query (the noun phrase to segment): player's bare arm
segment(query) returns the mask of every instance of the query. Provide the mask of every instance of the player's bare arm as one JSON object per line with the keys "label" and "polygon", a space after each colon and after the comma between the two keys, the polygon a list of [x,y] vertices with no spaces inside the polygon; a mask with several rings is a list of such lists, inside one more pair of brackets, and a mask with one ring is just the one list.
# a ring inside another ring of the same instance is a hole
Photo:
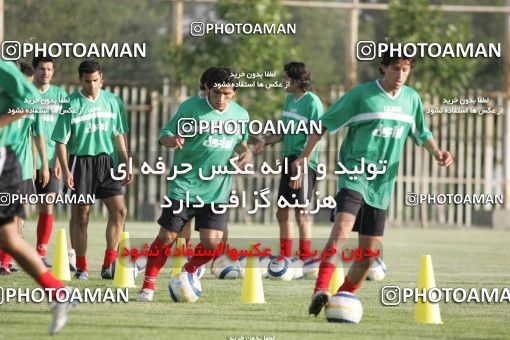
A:
{"label": "player's bare arm", "polygon": [[[50,175],[47,156],[46,149],[46,145],[44,135],[33,136],[33,138],[37,151],[40,156],[42,165],[40,171],[40,181],[45,188],[48,183]],[[34,153],[34,159],[36,156]],[[36,164],[36,162],[33,163]]]}
{"label": "player's bare arm", "polygon": [[23,116],[29,111],[25,110],[21,113],[12,114],[8,112],[7,112],[1,115],[0,116],[0,127],[6,126],[7,125],[23,117]]}
{"label": "player's bare arm", "polygon": [[[120,163],[128,164],[129,160],[129,158],[126,147],[125,140],[126,140],[124,135],[118,135],[114,137],[114,141],[118,152],[119,153]],[[123,181],[122,185],[127,185],[133,182],[134,178],[132,173],[128,173],[126,177]]]}
{"label": "player's bare arm", "polygon": [[[299,168],[304,166],[305,158],[310,160],[310,157],[320,140],[327,130],[324,128],[321,134],[314,132],[309,138],[303,152],[292,164],[292,170],[293,176],[296,176]],[[291,181],[289,185],[293,189],[300,189],[302,182],[302,176],[295,180]]]}
{"label": "player's bare arm", "polygon": [[238,165],[241,169],[245,168],[247,164],[251,163],[252,159],[252,153],[248,146],[248,142],[243,142],[241,143],[240,143],[236,146],[235,151],[240,154],[239,155]]}
{"label": "player's bare arm", "polygon": [[170,149],[182,149],[184,142],[185,141],[183,137],[178,136],[174,136],[166,135],[168,136],[164,136],[159,140],[160,144]]}
{"label": "player's bare arm", "polygon": [[74,181],[73,176],[68,167],[67,156],[67,150],[66,145],[58,142],[56,142],[56,150],[58,159],[60,163],[61,169],[62,170],[64,183],[72,190],[74,190]]}
{"label": "player's bare arm", "polygon": [[272,135],[266,136],[258,141],[255,145],[254,149],[254,153],[258,155],[260,155],[263,151],[264,146],[266,145],[270,145],[272,146],[282,141],[283,141],[283,135],[279,134],[275,135]]}
{"label": "player's bare arm", "polygon": [[430,154],[437,160],[440,165],[447,167],[453,164],[454,160],[449,151],[443,150],[440,149],[437,145],[437,144],[433,138],[429,138],[431,139],[426,140],[423,145]]}

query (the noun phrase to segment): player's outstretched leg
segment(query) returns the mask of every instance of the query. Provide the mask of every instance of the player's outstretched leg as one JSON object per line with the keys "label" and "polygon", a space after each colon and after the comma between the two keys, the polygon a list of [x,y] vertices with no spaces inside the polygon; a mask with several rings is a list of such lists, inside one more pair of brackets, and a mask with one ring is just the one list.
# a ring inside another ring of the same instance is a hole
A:
{"label": "player's outstretched leg", "polygon": [[[370,267],[373,263],[377,257],[369,257],[363,256],[360,261],[355,261],[350,268],[348,273],[345,278],[343,283],[338,290],[338,292],[345,291],[352,293],[355,293],[356,290],[360,288],[362,283],[366,278],[370,269]],[[359,234],[358,244],[359,248],[363,250],[364,252],[369,248],[374,251],[378,250],[383,238],[382,236],[373,236],[363,235]]]}
{"label": "player's outstretched leg", "polygon": [[171,247],[177,238],[177,233],[173,232],[161,227],[158,235],[151,245],[149,253],[157,255],[155,256],[149,256],[147,262],[144,279],[142,287],[138,293],[137,301],[142,302],[149,302],[153,300],[156,279],[167,260],[167,256],[165,253],[165,247]]}
{"label": "player's outstretched leg", "polygon": [[[55,300],[58,290],[64,288],[63,284],[51,274],[41,260],[38,254],[26,241],[21,238],[17,232],[16,223],[12,221],[0,226],[0,248],[10,253],[19,264],[28,274],[32,276],[41,287],[48,289],[53,289],[53,300]],[[53,320],[49,328],[49,333],[54,334],[61,330],[65,325],[67,321],[67,315],[71,305],[70,301],[60,302],[54,301],[51,307],[53,314]]]}
{"label": "player's outstretched leg", "polygon": [[[339,255],[334,255],[324,258],[319,267],[319,272],[309,308],[309,314],[318,315],[322,309],[329,301],[330,294],[329,291],[329,284],[335,269],[335,258]],[[335,218],[332,230],[324,251],[328,251],[332,247],[337,250],[342,248],[346,241],[357,217],[352,214],[343,212],[339,212],[335,214]]]}

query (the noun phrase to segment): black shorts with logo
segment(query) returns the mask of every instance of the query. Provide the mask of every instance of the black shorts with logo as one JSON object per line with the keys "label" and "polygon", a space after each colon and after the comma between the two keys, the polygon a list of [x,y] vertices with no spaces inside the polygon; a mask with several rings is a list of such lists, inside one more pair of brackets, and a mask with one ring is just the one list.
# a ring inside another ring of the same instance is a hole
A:
{"label": "black shorts with logo", "polygon": [[68,164],[74,180],[74,190],[70,190],[69,188],[65,188],[65,193],[72,195],[78,195],[84,199],[88,195],[95,195],[96,198],[103,199],[119,195],[123,195],[122,185],[121,181],[113,179],[111,175],[111,170],[114,166],[111,156],[107,154],[101,154],[96,156],[80,156],[70,155]]}
{"label": "black shorts with logo", "polygon": [[16,154],[8,147],[0,147],[0,227],[12,221],[15,215],[25,219],[25,213],[22,205],[17,202],[12,202],[12,194],[19,194],[19,192],[21,181],[21,168]]}
{"label": "black shorts with logo", "polygon": [[373,236],[383,236],[384,232],[386,218],[387,214],[386,210],[376,208],[369,205],[365,202],[361,193],[350,189],[342,188],[337,194],[335,199],[336,201],[336,209],[332,209],[331,216],[331,222],[334,222],[335,214],[339,212],[346,212],[356,216],[356,220],[353,229],[355,231],[362,235]]}
{"label": "black shorts with logo", "polygon": [[177,233],[181,232],[186,223],[193,218],[195,218],[195,230],[206,229],[211,229],[223,231],[225,227],[227,213],[215,214],[211,208],[211,204],[207,204],[200,208],[186,207],[184,206],[181,212],[174,214],[174,211],[178,211],[181,206],[180,200],[170,199],[172,203],[171,207],[163,208],[162,213],[157,222],[162,227],[170,231]]}
{"label": "black shorts with logo", "polygon": [[59,179],[55,176],[51,170],[50,171],[50,178],[48,184],[44,187],[43,187],[41,182],[40,181],[41,177],[40,176],[40,172],[41,171],[37,170],[36,179],[34,184],[37,192],[37,194],[42,194],[57,193],[58,191],[58,185]]}
{"label": "black shorts with logo", "polygon": [[288,169],[284,169],[281,175],[278,192],[278,199],[282,196],[290,203],[294,203],[297,198],[299,204],[304,204],[307,198],[311,204],[315,186],[316,178],[316,171],[312,168],[308,166],[308,174],[304,177],[303,182],[300,189],[294,189],[290,188],[289,184],[291,181],[292,174],[292,170],[291,166],[294,161],[299,157],[294,155],[286,157]]}

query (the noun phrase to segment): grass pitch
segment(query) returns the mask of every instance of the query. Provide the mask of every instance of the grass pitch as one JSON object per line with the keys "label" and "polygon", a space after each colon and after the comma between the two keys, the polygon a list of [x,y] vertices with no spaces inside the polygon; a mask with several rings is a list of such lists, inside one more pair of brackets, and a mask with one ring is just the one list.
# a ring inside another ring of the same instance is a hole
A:
{"label": "grass pitch", "polygon": [[[397,229],[390,226],[387,230],[384,245],[384,260],[388,267],[386,278],[381,282],[366,282],[357,293],[363,304],[363,319],[359,325],[331,324],[326,322],[323,311],[317,318],[306,315],[314,282],[306,280],[286,282],[263,280],[266,305],[243,305],[240,301],[242,280],[218,280],[209,273],[201,280],[203,289],[202,297],[194,304],[177,304],[172,302],[167,290],[171,269],[165,268],[158,279],[155,299],[151,304],[135,302],[137,289],[130,289],[130,303],[82,304],[72,311],[68,325],[58,336],[62,338],[87,339],[130,339],[134,338],[153,339],[306,339],[345,338],[461,338],[465,339],[510,338],[510,304],[440,303],[443,325],[419,325],[414,322],[414,303],[409,303],[394,307],[386,307],[381,304],[381,288],[386,285],[395,285],[412,288],[416,286],[421,254],[431,254],[437,286],[455,288],[510,287],[510,275],[508,262],[510,257],[509,232],[478,229],[427,229]],[[18,339],[23,338],[37,339],[47,337],[47,327],[51,318],[47,304],[9,304],[0,305],[0,338]],[[91,279],[87,282],[71,281],[70,285],[81,288],[111,287],[112,281],[101,281],[99,273],[104,251],[104,222],[93,222],[89,227],[89,243],[88,260]],[[268,226],[255,225],[251,226],[229,225],[231,237],[255,236],[262,237],[275,237],[278,233],[276,225]],[[131,238],[142,237],[152,240],[158,231],[155,223],[127,223]],[[25,273],[16,274],[0,277],[0,287],[37,287]],[[26,239],[34,245],[36,222],[28,221],[24,233]],[[329,235],[330,226],[314,226],[314,237],[321,237],[320,243]],[[55,228],[67,225],[67,221],[55,222]],[[139,275],[136,282],[139,287],[144,275]],[[53,246],[56,236],[55,230],[49,245]],[[49,250],[49,258],[53,257],[53,249]],[[322,248],[322,244],[313,245]]]}

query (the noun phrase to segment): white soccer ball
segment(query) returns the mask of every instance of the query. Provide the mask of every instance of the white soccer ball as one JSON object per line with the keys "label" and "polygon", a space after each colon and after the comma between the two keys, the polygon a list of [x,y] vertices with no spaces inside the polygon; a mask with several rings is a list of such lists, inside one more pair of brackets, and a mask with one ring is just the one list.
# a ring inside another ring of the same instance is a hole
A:
{"label": "white soccer ball", "polygon": [[[128,260],[129,264],[128,263],[130,271],[133,275],[133,279],[136,279],[137,276],[140,271],[138,268],[138,267],[134,261]],[[114,260],[111,266],[113,278],[115,276],[116,266],[116,260]]]}
{"label": "white soccer ball", "polygon": [[367,280],[376,281],[380,281],[384,279],[387,269],[386,265],[385,264],[380,258],[376,258],[374,262],[372,264],[370,268],[368,273]]}
{"label": "white soccer ball", "polygon": [[180,274],[173,278],[171,280],[168,287],[170,295],[173,301],[178,302],[183,302],[192,303],[198,300],[201,294],[202,290],[201,284],[199,280],[196,275],[184,271],[180,273]]}
{"label": "white soccer ball", "polygon": [[329,322],[350,323],[354,323],[356,324],[360,322],[362,317],[363,311],[362,305],[360,299],[356,295],[349,292],[341,291],[331,297],[328,303],[325,308],[326,317]]}
{"label": "white soccer ball", "polygon": [[213,275],[220,279],[237,279],[240,275],[240,265],[239,261],[232,261],[228,255],[222,255],[213,261],[211,267],[211,271]]}
{"label": "white soccer ball", "polygon": [[144,271],[147,264],[147,257],[143,256],[139,257],[133,262],[135,263],[138,270],[139,271]]}
{"label": "white soccer ball", "polygon": [[281,261],[275,258],[270,261],[268,268],[268,274],[270,279],[286,281],[291,281],[294,277],[294,269],[289,258],[283,258]]}
{"label": "white soccer ball", "polygon": [[304,278],[303,267],[304,264],[302,260],[301,260],[297,257],[292,257],[291,260],[291,264],[294,269],[294,275],[293,279],[296,280],[302,279]]}
{"label": "white soccer ball", "polygon": [[318,278],[319,267],[321,262],[319,259],[313,259],[306,261],[303,265],[303,269],[302,269],[305,279],[314,280]]}
{"label": "white soccer ball", "polygon": [[[268,276],[268,265],[270,261],[270,257],[265,257],[261,256],[255,260],[259,262],[257,263],[256,261],[256,268],[260,269],[262,279],[263,278],[267,278]],[[238,260],[240,264],[240,271],[241,277],[243,277],[244,279],[246,269],[247,261],[247,257],[245,256],[240,256]]]}
{"label": "white soccer ball", "polygon": [[198,278],[199,279],[200,279],[204,276],[205,272],[205,265],[201,265],[203,266],[200,266],[197,270],[196,274]]}
{"label": "white soccer ball", "polygon": [[268,278],[269,276],[268,271],[268,267],[271,260],[271,258],[270,257],[262,256],[260,257],[259,258],[259,265],[261,270],[261,274],[262,278]]}

